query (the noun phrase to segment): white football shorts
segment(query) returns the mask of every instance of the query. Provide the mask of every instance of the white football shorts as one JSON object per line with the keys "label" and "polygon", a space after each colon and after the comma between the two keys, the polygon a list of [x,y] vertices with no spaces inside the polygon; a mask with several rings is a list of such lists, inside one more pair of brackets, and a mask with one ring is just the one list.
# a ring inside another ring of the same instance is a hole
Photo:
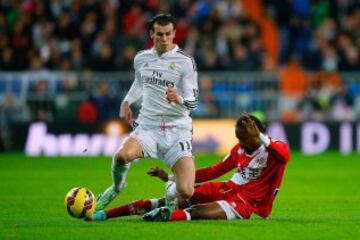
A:
{"label": "white football shorts", "polygon": [[192,125],[163,126],[141,125],[140,123],[130,135],[130,137],[133,137],[138,140],[142,147],[144,153],[144,157],[150,157],[160,159],[166,165],[171,169],[172,169],[177,160],[183,157],[193,157],[192,150]]}

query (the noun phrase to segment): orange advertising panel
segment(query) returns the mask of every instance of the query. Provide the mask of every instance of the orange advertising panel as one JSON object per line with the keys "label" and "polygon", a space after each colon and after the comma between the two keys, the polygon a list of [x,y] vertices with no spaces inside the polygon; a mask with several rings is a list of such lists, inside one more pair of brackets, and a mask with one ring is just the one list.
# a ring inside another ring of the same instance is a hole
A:
{"label": "orange advertising panel", "polygon": [[222,154],[228,153],[231,149],[237,142],[235,135],[235,128],[236,120],[194,120],[193,123],[194,134],[193,137],[193,148],[197,151],[214,152]]}

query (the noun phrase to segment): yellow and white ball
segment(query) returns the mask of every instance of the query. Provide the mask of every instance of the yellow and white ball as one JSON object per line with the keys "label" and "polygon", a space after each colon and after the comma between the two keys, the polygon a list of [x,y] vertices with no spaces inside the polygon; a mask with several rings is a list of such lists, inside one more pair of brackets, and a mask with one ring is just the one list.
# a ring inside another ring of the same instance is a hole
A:
{"label": "yellow and white ball", "polygon": [[68,192],[65,197],[65,207],[70,216],[74,217],[75,218],[83,218],[90,217],[93,213],[95,209],[96,201],[93,193],[89,190],[83,187],[75,187]]}

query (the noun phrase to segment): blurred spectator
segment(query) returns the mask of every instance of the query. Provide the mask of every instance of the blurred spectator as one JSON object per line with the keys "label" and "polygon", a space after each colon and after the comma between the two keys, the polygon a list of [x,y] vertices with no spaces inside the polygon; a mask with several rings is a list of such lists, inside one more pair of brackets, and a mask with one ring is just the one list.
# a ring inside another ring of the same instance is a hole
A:
{"label": "blurred spectator", "polygon": [[327,112],[329,106],[328,105],[329,102],[327,101],[329,97],[327,93],[328,93],[326,87],[323,86],[323,82],[319,81],[312,81],[310,86],[308,90],[306,92],[304,97],[301,101],[299,105],[299,109],[301,113],[301,119],[304,120],[313,120],[322,121],[325,119],[326,115],[326,110]]}
{"label": "blurred spectator", "polygon": [[[5,71],[28,70],[34,57],[40,56],[43,68],[60,71],[63,59],[70,60],[70,70],[81,70],[88,67],[96,71],[114,71],[123,69],[127,70],[129,53],[123,53],[131,48],[136,50],[151,46],[145,22],[155,14],[169,12],[173,13],[177,19],[177,30],[175,42],[195,57],[199,65],[199,70],[250,70],[265,71],[278,68],[277,62],[284,63],[289,54],[295,53],[300,56],[300,64],[307,70],[338,70],[353,71],[359,68],[360,32],[360,2],[352,0],[327,1],[323,0],[265,0],[249,1],[245,0],[205,1],[122,1],[118,0],[92,1],[47,1],[43,2],[28,0],[30,1],[1,1],[0,6],[0,69]],[[247,58],[239,60],[239,43],[246,49]],[[239,63],[246,66],[240,68]]]}
{"label": "blurred spectator", "polygon": [[307,87],[307,80],[305,72],[301,66],[299,62],[299,60],[298,56],[294,55],[290,58],[290,59],[289,63],[282,68],[284,69],[281,70],[279,78],[280,82],[280,90],[282,95],[287,96],[291,96],[302,97]]}
{"label": "blurred spectator", "polygon": [[95,88],[94,83],[94,76],[92,71],[88,68],[85,68],[81,73],[79,77],[78,86],[79,89],[77,89],[84,92],[89,96],[90,96],[93,88]]}
{"label": "blurred spectator", "polygon": [[197,110],[192,113],[194,117],[209,118],[214,118],[219,116],[218,107],[219,107],[216,101],[216,97],[213,95],[212,90],[212,80],[210,76],[204,75],[199,80],[199,92],[202,92],[199,96],[199,104],[197,108]]}
{"label": "blurred spectator", "polygon": [[53,119],[55,109],[54,108],[54,97],[51,93],[48,88],[48,82],[44,80],[40,80],[36,82],[35,82],[33,86],[31,88],[29,92],[29,96],[27,101],[27,105],[29,106],[31,112],[32,118],[35,121],[42,121],[51,122]]}
{"label": "blurred spectator", "polygon": [[339,70],[346,71],[358,71],[360,68],[360,62],[359,51],[356,47],[352,46],[349,46],[344,50],[342,58],[340,64]]}
{"label": "blurred spectator", "polygon": [[241,44],[239,43],[235,45],[233,51],[233,59],[232,63],[229,67],[229,70],[240,71],[249,71],[253,70],[253,66],[249,60],[248,59],[248,53],[247,49]]}
{"label": "blurred spectator", "polygon": [[303,97],[308,86],[308,82],[306,74],[299,62],[298,56],[292,55],[289,62],[280,72],[279,80],[280,82],[280,91],[281,97],[279,109],[282,114],[281,119],[289,121],[297,120],[299,117],[297,113],[297,106]]}
{"label": "blurred spectator", "polygon": [[102,81],[97,88],[92,97],[94,103],[95,103],[97,115],[97,119],[100,121],[112,119],[118,117],[118,113],[119,101],[116,96],[114,91],[110,89],[109,83],[106,81]]}
{"label": "blurred spectator", "polygon": [[7,71],[12,71],[17,70],[16,68],[13,51],[9,48],[4,48],[1,54],[0,65],[0,70]]}
{"label": "blurred spectator", "polygon": [[128,46],[124,48],[122,55],[121,62],[121,66],[119,70],[132,72],[133,70],[134,72],[133,61],[136,54],[136,49],[132,46]]}
{"label": "blurred spectator", "polygon": [[[336,102],[334,98],[338,93],[338,90],[341,89],[340,81],[338,77],[335,73],[328,73],[324,72],[315,74],[309,84],[304,97],[300,103],[299,108],[301,115],[300,120],[314,120],[323,121],[331,117],[330,114],[334,106],[332,104]],[[343,90],[340,91],[343,92]]]}
{"label": "blurred spectator", "polygon": [[97,112],[96,105],[90,101],[85,101],[81,103],[78,108],[77,115],[79,123],[96,123],[97,119]]}
{"label": "blurred spectator", "polygon": [[[343,85],[338,92],[334,86],[341,86],[332,73],[336,71],[360,71],[360,2],[356,0],[256,0],[193,1],[189,0],[169,1],[162,0],[148,1],[127,1],[115,0],[93,1],[46,1],[26,0],[24,1],[0,1],[0,71],[31,71],[30,78],[37,80],[30,85],[29,103],[34,119],[39,120],[51,121],[59,109],[67,109],[70,97],[77,90],[85,94],[76,96],[76,104],[83,103],[79,109],[75,106],[74,117],[78,112],[89,114],[89,119],[79,118],[86,122],[117,117],[118,99],[122,97],[121,89],[115,93],[111,81],[97,85],[99,78],[93,72],[105,72],[118,71],[133,72],[132,62],[138,50],[151,46],[146,22],[157,13],[172,13],[177,19],[176,43],[195,58],[200,73],[204,71],[258,71],[267,72],[280,70],[278,79],[280,92],[280,111],[282,120],[293,120],[314,118],[311,113],[315,110],[317,119],[324,119],[330,115],[337,119],[346,116],[353,116],[353,112],[344,109],[355,108],[360,100],[360,95],[355,91],[352,96]],[[221,116],[218,104],[229,100],[214,95],[213,81],[205,75],[199,82],[204,103],[199,108],[199,116],[212,117]],[[49,70],[64,72],[66,76],[60,79],[59,84],[54,87],[50,77],[40,77]],[[73,76],[68,73],[74,70],[79,72],[77,85]],[[91,97],[94,102],[90,103],[83,100]],[[57,97],[49,96],[56,92]]]}
{"label": "blurred spectator", "polygon": [[174,42],[178,44],[180,48],[184,48],[183,47],[186,41],[188,34],[189,28],[188,23],[185,18],[179,18],[178,20],[177,18],[176,29],[176,33],[175,37]]}
{"label": "blurred spectator", "polygon": [[322,64],[322,70],[330,72],[335,71],[338,69],[338,58],[335,49],[329,46],[330,47],[325,47],[322,51],[322,61],[321,66]]}
{"label": "blurred spectator", "polygon": [[11,132],[11,128],[10,124],[13,122],[21,122],[29,120],[29,115],[27,107],[19,101],[17,101],[15,96],[11,93],[7,93],[0,99],[0,130],[1,128],[0,135],[0,150],[3,148],[8,150],[11,146],[10,136],[12,136]]}
{"label": "blurred spectator", "polygon": [[336,121],[350,121],[355,119],[354,112],[353,113],[354,98],[351,93],[345,85],[341,84],[336,90],[334,95],[330,98],[331,114],[331,119],[335,120]]}

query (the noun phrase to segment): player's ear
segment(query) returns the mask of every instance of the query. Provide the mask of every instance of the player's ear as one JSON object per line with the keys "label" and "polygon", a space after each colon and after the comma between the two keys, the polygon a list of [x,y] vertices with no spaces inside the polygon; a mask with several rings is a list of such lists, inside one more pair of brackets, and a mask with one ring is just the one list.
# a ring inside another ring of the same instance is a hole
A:
{"label": "player's ear", "polygon": [[154,31],[153,30],[149,30],[149,34],[151,39],[153,40],[154,38]]}

